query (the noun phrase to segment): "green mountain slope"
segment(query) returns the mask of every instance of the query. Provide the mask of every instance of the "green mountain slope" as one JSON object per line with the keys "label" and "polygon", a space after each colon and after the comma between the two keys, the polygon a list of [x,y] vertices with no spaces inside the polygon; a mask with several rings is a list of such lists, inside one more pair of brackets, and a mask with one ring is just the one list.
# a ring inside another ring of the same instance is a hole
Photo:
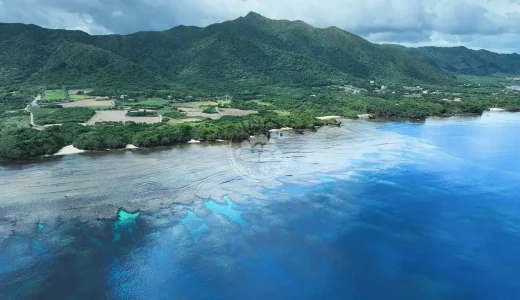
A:
{"label": "green mountain slope", "polygon": [[156,77],[152,72],[143,67],[113,53],[93,46],[79,43],[63,42],[56,49],[46,60],[45,64],[35,73],[30,77],[29,82],[37,84],[44,84],[49,83],[61,85],[80,86],[112,87],[116,86],[129,86],[150,87],[160,82],[160,78]]}
{"label": "green mountain slope", "polygon": [[507,74],[520,74],[520,54],[499,54],[484,50],[472,50],[465,47],[453,47],[449,48],[435,47],[422,47],[420,48],[405,48],[404,50],[408,53],[427,62],[433,66],[439,69],[460,74],[484,76],[500,73]]}
{"label": "green mountain slope", "polygon": [[[142,32],[126,35],[92,36],[79,31],[51,30],[32,25],[14,24],[0,24],[0,86],[34,84],[124,88],[150,88],[171,84],[226,90],[265,86],[314,86],[348,82],[352,83],[376,80],[387,83],[408,82],[426,82],[439,83],[452,80],[453,76],[441,70],[473,74],[477,73],[487,74],[494,70],[506,70],[506,61],[495,66],[496,54],[488,52],[478,52],[478,56],[465,65],[451,55],[442,52],[374,44],[352,34],[334,27],[319,29],[300,21],[270,20],[253,12],[244,17],[204,28],[180,26],[161,32]],[[508,70],[512,71],[520,68],[513,64]],[[509,61],[516,61],[514,55]]]}

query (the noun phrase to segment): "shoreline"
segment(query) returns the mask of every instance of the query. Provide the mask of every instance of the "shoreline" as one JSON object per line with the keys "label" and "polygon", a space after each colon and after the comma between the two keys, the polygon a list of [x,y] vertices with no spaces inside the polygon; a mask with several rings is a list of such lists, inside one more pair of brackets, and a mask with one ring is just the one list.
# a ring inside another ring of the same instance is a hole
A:
{"label": "shoreline", "polygon": [[[66,156],[87,153],[98,153],[111,152],[117,150],[129,150],[152,149],[157,149],[185,145],[200,144],[198,145],[217,144],[221,145],[227,142],[233,143],[238,141],[218,139],[214,141],[204,141],[192,140],[182,143],[178,143],[170,145],[164,145],[152,147],[136,147],[135,145],[129,144],[122,148],[99,150],[89,150],[79,149],[71,145],[67,145],[54,154],[35,157],[23,160],[10,160],[0,159],[0,166],[7,165],[25,163],[32,163],[51,158],[60,158]],[[437,118],[446,119],[452,117],[463,116],[472,117],[483,116],[485,112],[508,113],[518,113],[520,112],[507,110],[499,108],[490,108],[480,113],[473,113],[457,114],[437,116],[430,116],[422,118],[387,117],[377,117],[374,119],[361,119],[354,117],[342,116],[327,116],[327,118],[342,119],[348,119],[354,121],[365,121],[378,123],[383,122],[403,121],[422,122],[429,118]],[[324,126],[320,126],[313,129],[295,129],[288,127],[284,127],[277,129],[271,129],[265,134],[278,133],[286,131],[315,130],[328,126],[336,126],[334,125],[326,125]]]}

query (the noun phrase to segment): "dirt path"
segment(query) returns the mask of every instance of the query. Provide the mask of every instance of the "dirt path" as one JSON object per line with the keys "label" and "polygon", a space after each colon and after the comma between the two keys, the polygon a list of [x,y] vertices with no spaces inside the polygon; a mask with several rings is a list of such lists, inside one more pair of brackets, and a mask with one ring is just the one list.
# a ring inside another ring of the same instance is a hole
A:
{"label": "dirt path", "polygon": [[38,106],[38,102],[41,101],[41,94],[38,94],[35,98],[25,109],[26,111],[30,113],[30,124],[32,127],[33,128],[39,130],[43,130],[43,127],[41,126],[36,125],[34,122],[34,115],[30,110],[31,107],[36,107]]}

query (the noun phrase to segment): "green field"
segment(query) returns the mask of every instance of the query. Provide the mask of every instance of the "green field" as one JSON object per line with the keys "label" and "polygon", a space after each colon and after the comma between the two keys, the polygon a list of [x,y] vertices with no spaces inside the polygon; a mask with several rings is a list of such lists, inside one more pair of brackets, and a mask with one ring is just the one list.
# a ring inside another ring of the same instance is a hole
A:
{"label": "green field", "polygon": [[291,114],[291,112],[284,110],[274,110],[275,113],[279,116],[290,116]]}
{"label": "green field", "polygon": [[44,92],[43,101],[55,101],[62,100],[66,98],[65,93],[63,90],[47,90]]}
{"label": "green field", "polygon": [[152,98],[154,99],[143,100],[145,101],[133,102],[122,102],[118,101],[118,105],[122,106],[139,107],[156,107],[165,106],[169,104],[169,101],[163,99],[157,98]]}
{"label": "green field", "polygon": [[95,111],[89,108],[81,107],[74,108],[43,108],[32,110],[34,117],[34,122],[39,125],[53,124],[70,123],[80,123],[87,122],[95,113]]}
{"label": "green field", "polygon": [[29,126],[29,116],[15,116],[13,117],[8,117],[0,118],[0,129],[3,128],[10,128],[14,127],[19,128],[28,128]]}
{"label": "green field", "polygon": [[229,105],[232,103],[232,100],[219,100],[217,101],[218,105],[218,106],[222,106]]}
{"label": "green field", "polygon": [[94,97],[87,95],[69,95],[69,99],[72,100],[76,100],[89,99]]}

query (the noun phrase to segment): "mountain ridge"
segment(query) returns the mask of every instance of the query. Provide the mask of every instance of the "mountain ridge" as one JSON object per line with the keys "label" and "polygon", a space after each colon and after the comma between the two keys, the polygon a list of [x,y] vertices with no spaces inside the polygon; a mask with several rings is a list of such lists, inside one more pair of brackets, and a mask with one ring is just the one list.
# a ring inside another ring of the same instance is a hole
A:
{"label": "mountain ridge", "polygon": [[[124,35],[92,35],[78,30],[46,29],[40,26],[15,23],[0,23],[0,77],[4,85],[59,85],[125,88],[160,88],[172,83],[219,90],[240,89],[263,86],[310,86],[357,82],[377,79],[387,83],[416,82],[428,82],[437,83],[453,80],[453,73],[487,75],[493,71],[520,72],[520,55],[505,58],[493,52],[482,52],[477,55],[469,49],[454,58],[448,53],[461,50],[407,48],[403,46],[374,44],[356,35],[333,26],[325,28],[316,28],[302,21],[272,20],[253,12],[237,19],[202,27],[180,25],[164,31],[145,31]],[[467,62],[458,56],[468,57]],[[506,67],[509,62],[515,63],[510,67]]]}

